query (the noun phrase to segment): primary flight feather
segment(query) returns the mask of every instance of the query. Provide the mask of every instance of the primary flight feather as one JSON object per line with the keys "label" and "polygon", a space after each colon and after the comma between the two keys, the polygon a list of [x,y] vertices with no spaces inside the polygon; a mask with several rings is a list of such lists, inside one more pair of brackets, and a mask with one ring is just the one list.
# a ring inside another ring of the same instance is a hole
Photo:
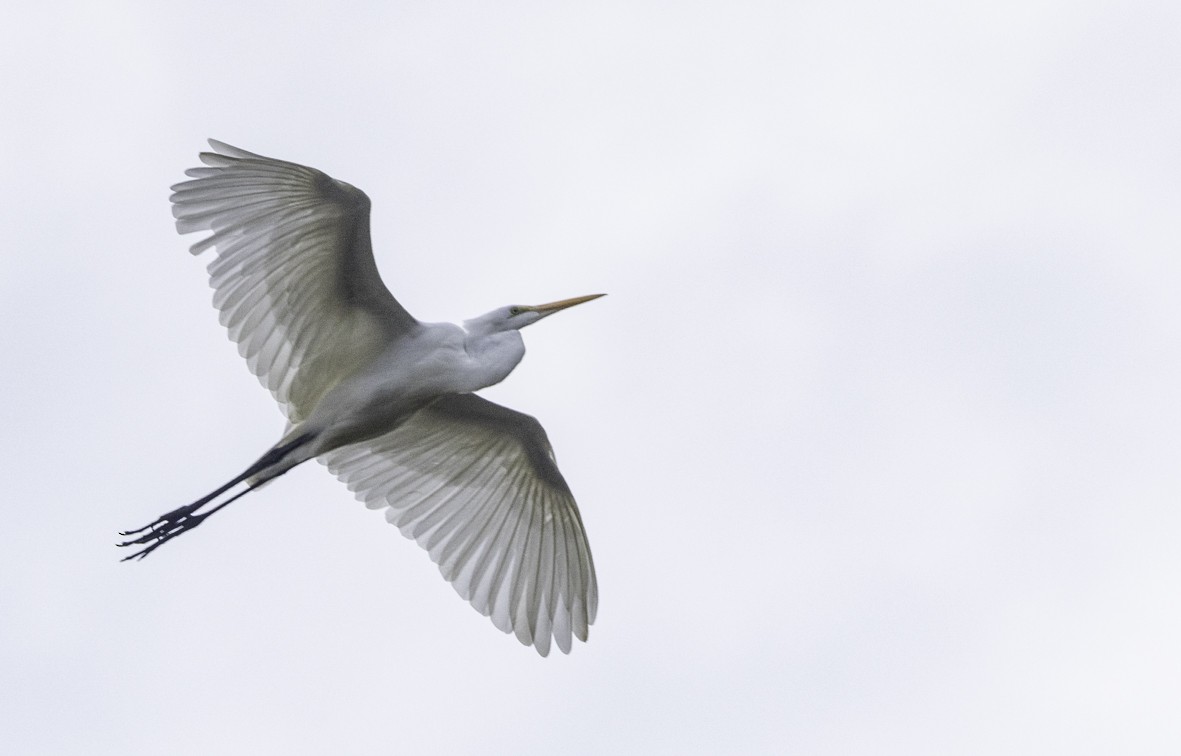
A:
{"label": "primary flight feather", "polygon": [[289,422],[281,439],[240,475],[208,495],[123,535],[135,536],[119,545],[145,547],[125,559],[142,558],[251,490],[316,457],[370,508],[385,509],[386,519],[425,548],[457,592],[498,627],[546,656],[552,640],[569,653],[573,636],[585,641],[596,614],[598,596],[594,567],[581,517],[542,427],[534,418],[485,400],[472,392],[502,381],[525,355],[520,329],[558,311],[603,296],[591,295],[535,306],[509,305],[460,324],[418,322],[398,303],[380,279],[370,243],[368,197],[358,189],[312,168],[265,157],[210,139],[213,151],[199,154],[204,166],[185,172],[192,179],[173,186],[173,212],[179,232],[213,232],[191,247],[193,254],[216,250],[208,269],[220,318],[251,370],[278,401]]}

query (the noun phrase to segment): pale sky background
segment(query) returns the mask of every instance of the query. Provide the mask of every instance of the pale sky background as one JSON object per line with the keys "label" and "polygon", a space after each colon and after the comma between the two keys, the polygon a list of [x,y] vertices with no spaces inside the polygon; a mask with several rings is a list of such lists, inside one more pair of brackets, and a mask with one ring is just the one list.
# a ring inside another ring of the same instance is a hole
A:
{"label": "pale sky background", "polygon": [[[0,742],[9,754],[772,753],[827,754],[1140,754],[1181,752],[1181,400],[1181,4],[1174,2],[616,3],[336,2],[15,4],[0,24],[0,316],[4,545],[0,553]],[[502,305],[606,291],[610,296],[528,329],[522,367],[486,395],[541,419],[581,506],[599,571],[602,606],[589,643],[543,660],[460,601],[424,554],[313,462],[242,501],[140,564],[119,564],[115,533],[196,498],[237,473],[278,438],[284,423],[215,320],[203,266],[173,229],[167,195],[209,137],[320,168],[370,194],[378,264],[390,289],[420,319],[457,321]]]}

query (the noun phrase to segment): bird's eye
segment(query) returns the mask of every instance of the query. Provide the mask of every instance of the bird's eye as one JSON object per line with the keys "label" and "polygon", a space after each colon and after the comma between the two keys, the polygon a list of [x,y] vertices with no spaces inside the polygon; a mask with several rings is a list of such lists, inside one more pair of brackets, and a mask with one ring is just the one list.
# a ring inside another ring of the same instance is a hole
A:
{"label": "bird's eye", "polygon": [[523,311],[521,307],[517,306],[512,306],[509,311],[510,316],[517,316]]}

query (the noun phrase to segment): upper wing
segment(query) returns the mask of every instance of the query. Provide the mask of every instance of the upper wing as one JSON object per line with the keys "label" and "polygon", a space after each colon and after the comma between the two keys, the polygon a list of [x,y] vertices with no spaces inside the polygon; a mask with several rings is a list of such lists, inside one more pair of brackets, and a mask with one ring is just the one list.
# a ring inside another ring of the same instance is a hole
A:
{"label": "upper wing", "polygon": [[583,524],[571,492],[557,468],[546,434],[536,419],[469,394],[443,396],[393,431],[374,439],[337,449],[319,457],[369,508],[389,507],[385,518],[424,547],[459,593],[504,632],[514,631],[520,641],[547,655],[552,635],[563,652],[571,651],[571,632],[584,642],[597,611],[598,595],[594,568]]}
{"label": "upper wing", "polygon": [[193,179],[173,186],[173,212],[179,233],[209,230],[214,234],[192,246],[193,255],[216,246],[217,257],[207,266],[220,319],[260,382],[272,392],[292,424],[304,419],[327,389],[390,343],[419,325],[386,290],[375,267],[369,232],[369,199],[363,192],[314,169],[257,155],[210,139],[214,152],[202,152],[199,157],[206,166],[185,171]]}

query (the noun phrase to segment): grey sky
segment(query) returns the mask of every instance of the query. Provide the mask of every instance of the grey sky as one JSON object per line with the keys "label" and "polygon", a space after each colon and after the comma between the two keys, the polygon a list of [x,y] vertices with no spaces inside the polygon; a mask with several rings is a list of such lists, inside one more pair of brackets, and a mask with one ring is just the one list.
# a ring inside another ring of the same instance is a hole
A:
{"label": "grey sky", "polygon": [[[188,6],[135,2],[18,5],[0,29],[1,334],[6,533],[0,556],[0,741],[14,753],[607,753],[1005,754],[1173,752],[1181,746],[1179,422],[1181,239],[1181,9],[1174,3],[718,3],[671,9],[668,3],[209,3]],[[118,564],[114,533],[195,498],[237,473],[280,436],[282,418],[216,323],[203,267],[173,230],[167,195],[209,137],[323,169],[370,194],[378,264],[390,289],[418,318],[459,320],[502,305],[607,291],[610,297],[528,329],[526,361],[487,396],[542,420],[582,509],[599,572],[602,605],[588,645],[542,660],[459,601],[420,549],[362,506],[318,464],[303,466],[140,564]]]}

